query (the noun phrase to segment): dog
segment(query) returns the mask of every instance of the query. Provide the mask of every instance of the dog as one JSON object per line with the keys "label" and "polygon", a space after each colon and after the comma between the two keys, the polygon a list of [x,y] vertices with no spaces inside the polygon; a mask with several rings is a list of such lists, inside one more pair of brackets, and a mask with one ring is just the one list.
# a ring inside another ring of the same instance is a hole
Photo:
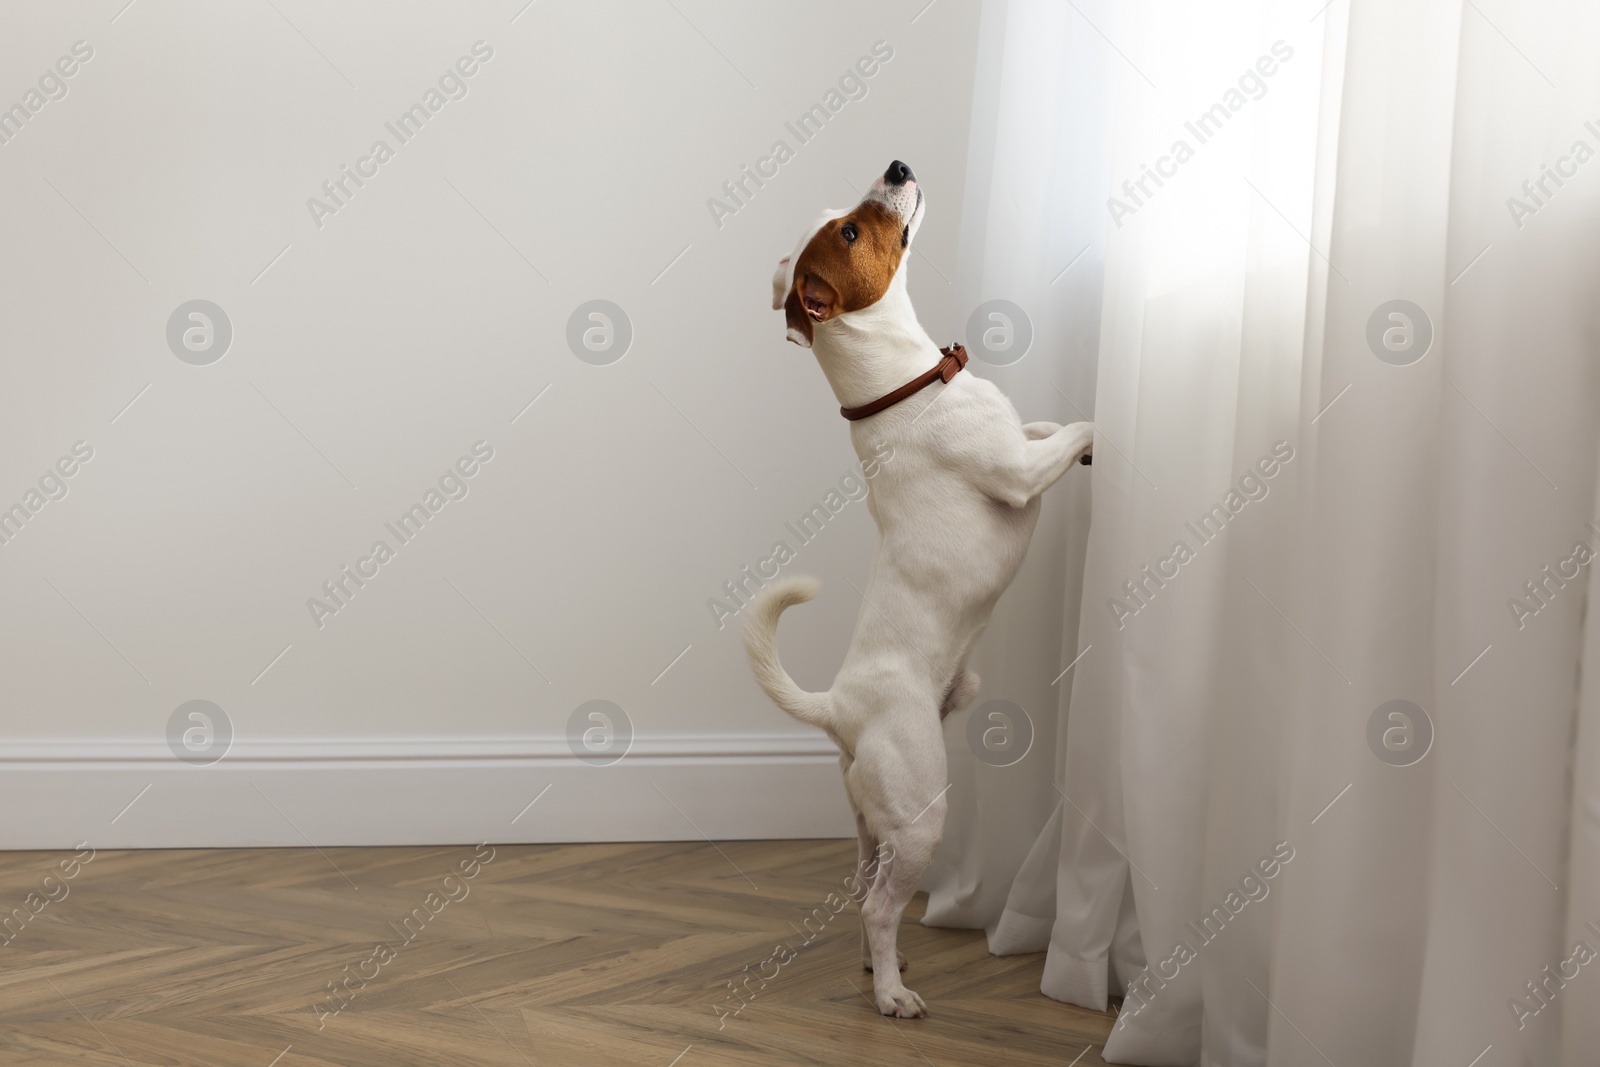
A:
{"label": "dog", "polygon": [[1016,409],[992,382],[961,372],[967,357],[959,345],[942,351],[919,324],[907,290],[907,260],[927,204],[911,168],[896,160],[850,212],[825,214],[807,231],[773,276],[773,308],[784,310],[788,340],[812,351],[850,421],[852,444],[863,461],[892,448],[893,462],[882,465],[866,504],[880,535],[849,651],[828,692],[803,692],[783,668],[774,644],[780,613],[815,596],[817,581],[793,576],[769,583],[753,603],[743,637],[757,681],[782,711],[829,734],[839,748],[844,784],[856,818],[861,869],[877,866],[861,906],[863,967],[872,972],[876,1005],[883,1015],[906,1018],[926,1016],[925,1001],[902,982],[903,957],[897,951],[898,925],[942,837],[948,785],[942,719],[973,702],[980,680],[965,664],[997,601],[1016,575],[1036,525],[1041,494],[1092,453],[1093,424],[1022,423]]}

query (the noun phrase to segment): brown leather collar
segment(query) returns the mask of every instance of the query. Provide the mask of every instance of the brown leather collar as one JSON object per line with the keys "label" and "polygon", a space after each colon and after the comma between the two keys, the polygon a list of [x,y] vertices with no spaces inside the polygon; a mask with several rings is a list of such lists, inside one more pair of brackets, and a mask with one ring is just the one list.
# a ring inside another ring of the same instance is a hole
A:
{"label": "brown leather collar", "polygon": [[969,356],[962,344],[956,343],[940,350],[944,358],[932,369],[886,395],[864,405],[852,408],[840,407],[841,415],[848,420],[855,421],[872,416],[898,403],[940,379],[947,383],[967,364]]}

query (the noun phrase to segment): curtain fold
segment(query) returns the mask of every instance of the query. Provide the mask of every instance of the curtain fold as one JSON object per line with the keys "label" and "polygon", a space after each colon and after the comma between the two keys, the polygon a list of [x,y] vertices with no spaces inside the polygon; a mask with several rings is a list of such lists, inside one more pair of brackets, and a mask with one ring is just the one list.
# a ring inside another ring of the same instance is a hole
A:
{"label": "curtain fold", "polygon": [[[985,5],[979,81],[958,298],[966,308],[1001,296],[1031,309],[1037,340],[1026,361],[989,372],[1032,418],[1093,418],[1098,429],[1090,489],[1054,490],[1027,566],[977,654],[985,690],[1032,709],[1039,754],[1004,769],[973,759],[952,722],[952,819],[929,885],[928,923],[985,927],[992,952],[1047,951],[1040,988],[1054,998],[1098,1009],[1126,996],[1104,1058],[1136,1064],[1591,1064],[1600,1043],[1600,638],[1585,619],[1599,544],[1600,384],[1595,347],[1596,217],[1600,212],[1600,12],[1572,1],[1336,0],[1327,6],[1240,0],[1194,7],[1161,0],[1106,0],[1069,5],[993,0]],[[1014,638],[1043,631],[1056,639],[1058,684]]]}

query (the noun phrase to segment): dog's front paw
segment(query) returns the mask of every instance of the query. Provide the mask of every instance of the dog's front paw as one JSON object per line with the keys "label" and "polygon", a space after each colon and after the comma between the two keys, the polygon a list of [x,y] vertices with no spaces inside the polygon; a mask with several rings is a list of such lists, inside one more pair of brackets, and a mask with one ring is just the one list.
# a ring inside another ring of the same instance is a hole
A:
{"label": "dog's front paw", "polygon": [[877,992],[876,999],[880,1013],[886,1016],[905,1018],[921,1018],[927,1016],[927,1008],[921,997],[914,992],[902,986],[896,990],[885,990]]}
{"label": "dog's front paw", "polygon": [[1078,462],[1084,465],[1090,465],[1092,460],[1095,430],[1094,424],[1087,422],[1077,422],[1064,427],[1066,431],[1075,433],[1078,437],[1075,450],[1078,450]]}
{"label": "dog's front paw", "polygon": [[[897,951],[898,968],[901,973],[908,969],[908,960],[904,953]],[[864,971],[871,973],[874,969],[870,956],[863,955],[862,963]]]}

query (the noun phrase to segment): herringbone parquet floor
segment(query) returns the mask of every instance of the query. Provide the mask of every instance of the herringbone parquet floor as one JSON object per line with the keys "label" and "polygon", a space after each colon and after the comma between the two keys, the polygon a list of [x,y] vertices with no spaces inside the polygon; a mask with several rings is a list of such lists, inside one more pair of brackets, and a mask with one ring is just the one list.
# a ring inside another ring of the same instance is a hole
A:
{"label": "herringbone parquet floor", "polygon": [[[859,921],[853,904],[831,917],[829,899],[855,867],[852,841],[495,846],[449,847],[101,852],[74,868],[60,866],[69,853],[0,853],[0,1064],[198,1067],[406,1067],[410,1065],[723,1067],[727,1065],[961,1065],[1096,1064],[1113,1017],[1056,1003],[1038,993],[1042,956],[991,957],[980,932],[924,929],[920,896],[901,930],[910,986],[926,997],[932,1014],[926,1020],[888,1020],[877,1015],[859,959]],[[747,980],[745,997],[734,999],[729,980]]]}

